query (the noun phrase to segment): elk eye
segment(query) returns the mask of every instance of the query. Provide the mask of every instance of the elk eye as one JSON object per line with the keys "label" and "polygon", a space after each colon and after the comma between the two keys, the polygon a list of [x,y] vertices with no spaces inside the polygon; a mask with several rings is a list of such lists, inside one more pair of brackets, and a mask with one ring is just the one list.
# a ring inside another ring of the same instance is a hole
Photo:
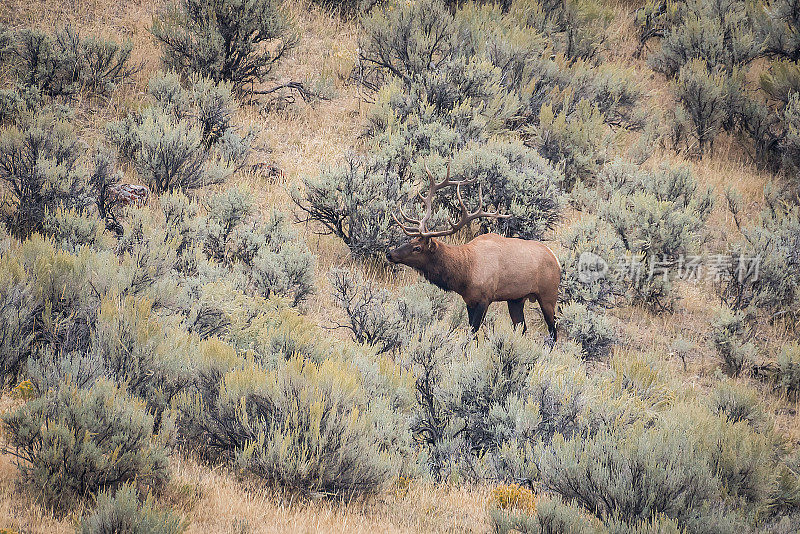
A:
{"label": "elk eye", "polygon": [[420,252],[421,250],[421,246],[417,245],[418,246],[414,246],[413,249],[414,252]]}

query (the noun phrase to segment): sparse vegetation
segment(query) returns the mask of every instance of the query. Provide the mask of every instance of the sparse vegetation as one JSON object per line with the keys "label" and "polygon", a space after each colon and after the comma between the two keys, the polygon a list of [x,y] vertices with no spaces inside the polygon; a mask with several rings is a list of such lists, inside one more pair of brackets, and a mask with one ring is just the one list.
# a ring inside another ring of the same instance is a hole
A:
{"label": "sparse vegetation", "polygon": [[[632,5],[601,0],[323,1],[301,4],[271,0],[182,0],[164,5],[99,2],[73,23],[52,0],[30,5],[11,0],[0,16],[0,530],[165,533],[274,530],[550,533],[795,532],[800,526],[800,461],[796,451],[800,381],[800,232],[797,176],[800,147],[800,26],[797,0],[647,1]],[[458,245],[487,232],[546,243],[561,262],[556,343],[550,347],[535,300],[526,310],[528,333],[513,328],[502,302],[491,306],[481,328],[473,336],[462,299],[383,259],[387,250],[408,240],[391,217],[399,209],[417,219],[428,182],[427,166],[435,177],[467,181],[444,191],[425,224],[439,231],[479,204],[508,218],[479,218],[442,240]],[[330,100],[268,102],[280,92],[320,87]]]}

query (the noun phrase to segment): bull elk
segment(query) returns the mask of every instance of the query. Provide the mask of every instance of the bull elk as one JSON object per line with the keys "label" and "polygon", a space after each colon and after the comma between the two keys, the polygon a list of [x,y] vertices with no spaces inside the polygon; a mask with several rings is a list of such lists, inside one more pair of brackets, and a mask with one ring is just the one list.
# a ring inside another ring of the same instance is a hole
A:
{"label": "bull elk", "polygon": [[[498,301],[506,301],[514,327],[521,325],[524,333],[526,329],[523,310],[526,300],[537,301],[548,328],[551,344],[556,340],[555,312],[562,269],[554,253],[542,242],[504,237],[491,233],[480,235],[466,244],[458,246],[449,245],[436,238],[451,235],[477,218],[505,218],[510,216],[484,211],[482,189],[478,183],[478,209],[470,213],[464,204],[461,187],[475,183],[475,179],[456,181],[450,179],[450,169],[448,164],[447,176],[438,183],[426,165],[430,186],[426,198],[418,194],[426,209],[421,219],[410,218],[399,206],[399,214],[403,222],[393,213],[393,217],[404,233],[414,239],[387,253],[388,261],[406,265],[418,271],[430,282],[445,290],[457,292],[463,299],[467,307],[469,322],[474,333],[478,331],[490,303]],[[448,230],[430,231],[427,226],[431,218],[433,201],[437,191],[454,185],[462,214],[457,222],[450,221]]]}

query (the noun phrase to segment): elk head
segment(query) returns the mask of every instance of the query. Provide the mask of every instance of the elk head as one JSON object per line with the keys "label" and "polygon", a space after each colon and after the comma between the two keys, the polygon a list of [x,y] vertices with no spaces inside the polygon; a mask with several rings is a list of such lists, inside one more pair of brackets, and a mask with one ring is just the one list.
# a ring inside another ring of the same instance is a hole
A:
{"label": "elk head", "polygon": [[[432,256],[436,253],[439,243],[433,238],[451,235],[472,221],[481,217],[498,218],[507,218],[511,215],[503,215],[498,212],[488,212],[483,209],[482,185],[478,184],[478,209],[472,213],[467,209],[463,200],[461,187],[475,183],[477,178],[469,180],[450,180],[450,162],[448,164],[446,177],[438,183],[426,164],[425,169],[430,182],[428,194],[424,197],[418,192],[417,197],[421,200],[425,208],[423,216],[419,219],[410,218],[398,205],[399,214],[403,221],[398,218],[397,214],[392,213],[392,217],[406,235],[414,239],[387,253],[387,259],[393,263],[401,263],[420,270],[424,270],[425,266],[429,264]],[[456,194],[461,210],[461,215],[458,221],[448,221],[449,228],[442,230],[429,230],[427,226],[432,216],[433,210],[433,201],[437,191],[450,186],[456,186]]]}

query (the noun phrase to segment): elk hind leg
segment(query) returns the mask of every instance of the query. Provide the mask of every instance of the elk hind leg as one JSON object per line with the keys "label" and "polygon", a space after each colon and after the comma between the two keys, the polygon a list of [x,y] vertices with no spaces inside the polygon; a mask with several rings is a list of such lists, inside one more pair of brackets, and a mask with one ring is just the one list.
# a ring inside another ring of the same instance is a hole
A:
{"label": "elk hind leg", "polygon": [[541,311],[549,332],[549,343],[550,345],[554,344],[557,339],[557,332],[555,318],[556,300],[544,299],[540,297],[536,297],[537,300],[540,306]]}
{"label": "elk hind leg", "polygon": [[526,332],[527,328],[524,317],[524,308],[525,298],[521,298],[507,301],[509,313],[515,329],[521,324],[523,334]]}

